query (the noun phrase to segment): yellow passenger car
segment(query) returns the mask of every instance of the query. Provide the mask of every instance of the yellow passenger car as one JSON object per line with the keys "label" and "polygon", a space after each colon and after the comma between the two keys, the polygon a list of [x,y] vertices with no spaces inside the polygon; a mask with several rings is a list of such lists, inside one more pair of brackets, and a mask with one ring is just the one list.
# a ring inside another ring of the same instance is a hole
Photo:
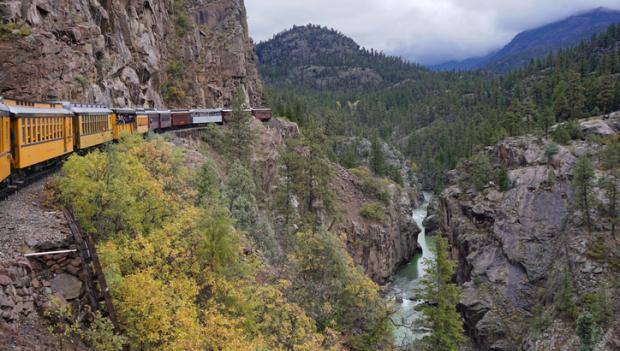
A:
{"label": "yellow passenger car", "polygon": [[0,184],[6,181],[9,177],[11,173],[11,157],[10,150],[11,146],[10,131],[10,120],[8,108],[1,103],[0,104]]}
{"label": "yellow passenger car", "polygon": [[113,111],[114,112],[113,119],[113,136],[114,140],[119,140],[123,134],[133,134],[137,132],[136,117],[136,112],[134,109],[126,108],[114,108]]}
{"label": "yellow passenger car", "polygon": [[12,99],[3,99],[3,103],[7,106],[11,117],[11,131],[13,140],[12,161],[14,169],[22,169],[49,161],[73,152],[74,146],[74,139],[72,121],[73,116],[72,112],[67,110],[59,103],[28,102]]}
{"label": "yellow passenger car", "polygon": [[137,109],[136,114],[137,134],[144,134],[148,133],[149,129],[149,118],[145,110],[138,110]]}
{"label": "yellow passenger car", "polygon": [[65,108],[74,113],[73,123],[75,134],[75,143],[76,149],[81,150],[100,145],[113,140],[113,111],[103,106],[97,105],[71,104],[65,104]]}

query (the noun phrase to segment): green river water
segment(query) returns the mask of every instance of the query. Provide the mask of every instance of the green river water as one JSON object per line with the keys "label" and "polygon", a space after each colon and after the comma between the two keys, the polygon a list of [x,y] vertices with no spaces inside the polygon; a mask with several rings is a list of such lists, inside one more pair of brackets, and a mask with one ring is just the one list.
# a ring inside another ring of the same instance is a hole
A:
{"label": "green river water", "polygon": [[415,322],[419,319],[420,315],[414,308],[419,303],[413,300],[414,290],[419,285],[419,280],[426,272],[427,268],[423,261],[426,258],[433,259],[435,255],[431,248],[434,250],[433,240],[432,236],[426,236],[422,223],[427,214],[427,210],[428,204],[431,198],[431,194],[424,193],[425,200],[422,206],[414,210],[412,215],[414,220],[422,230],[419,235],[418,240],[423,252],[415,255],[411,262],[400,269],[394,276],[387,297],[395,303],[397,309],[392,318],[395,326],[394,335],[395,344],[405,348],[417,339],[423,337],[423,332],[415,330]]}

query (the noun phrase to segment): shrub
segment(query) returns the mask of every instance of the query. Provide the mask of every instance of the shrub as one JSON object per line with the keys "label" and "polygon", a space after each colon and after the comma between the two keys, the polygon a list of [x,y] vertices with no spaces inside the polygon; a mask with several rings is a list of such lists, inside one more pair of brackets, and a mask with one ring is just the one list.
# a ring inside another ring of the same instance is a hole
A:
{"label": "shrub", "polygon": [[497,172],[496,177],[496,181],[499,187],[500,191],[504,192],[510,190],[512,187],[512,182],[508,174],[508,172],[506,168],[502,167]]}
{"label": "shrub", "polygon": [[568,144],[571,140],[575,140],[580,139],[583,137],[579,123],[575,119],[560,125],[553,131],[551,136],[552,140],[556,142],[564,145]]}
{"label": "shrub", "polygon": [[179,14],[176,19],[176,32],[177,36],[182,37],[186,35],[192,28],[192,26],[188,17],[184,14]]}
{"label": "shrub", "polygon": [[386,205],[390,205],[390,194],[387,189],[387,185],[389,185],[389,181],[386,179],[373,177],[369,170],[365,168],[355,168],[351,170],[351,173],[358,177],[363,181],[362,190],[367,194],[371,196],[380,201]]}
{"label": "shrub", "polygon": [[552,320],[551,316],[547,312],[542,305],[536,305],[533,310],[533,319],[531,325],[533,332],[538,335],[546,329],[552,324]]}
{"label": "shrub", "polygon": [[559,151],[559,150],[558,146],[554,143],[550,143],[545,146],[544,154],[548,164],[550,162],[554,155],[556,155]]}
{"label": "shrub", "polygon": [[377,221],[382,221],[385,217],[385,211],[383,207],[379,204],[377,203],[367,203],[362,206],[362,207],[360,211],[360,215],[365,218]]}
{"label": "shrub", "polygon": [[493,174],[493,168],[491,164],[490,158],[485,154],[479,154],[469,159],[466,168],[468,168],[469,180],[470,184],[478,191],[482,190],[492,178]]}
{"label": "shrub", "polygon": [[11,36],[20,36],[24,37],[33,34],[31,29],[26,23],[9,22],[5,23],[0,23],[0,38],[3,38]]}
{"label": "shrub", "polygon": [[609,248],[605,242],[604,238],[599,235],[590,243],[588,250],[588,256],[597,261],[602,262],[607,256],[609,252]]}
{"label": "shrub", "polygon": [[82,75],[80,74],[79,74],[75,76],[75,80],[83,87],[86,87],[88,84],[88,79]]}

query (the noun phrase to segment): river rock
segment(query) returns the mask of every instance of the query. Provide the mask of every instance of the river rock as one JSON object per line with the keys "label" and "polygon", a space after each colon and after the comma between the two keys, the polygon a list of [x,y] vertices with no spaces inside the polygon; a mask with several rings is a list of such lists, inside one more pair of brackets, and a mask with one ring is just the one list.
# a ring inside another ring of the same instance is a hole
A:
{"label": "river rock", "polygon": [[428,235],[433,235],[439,228],[439,219],[437,215],[429,215],[424,219],[423,224],[423,225],[425,229],[425,234]]}

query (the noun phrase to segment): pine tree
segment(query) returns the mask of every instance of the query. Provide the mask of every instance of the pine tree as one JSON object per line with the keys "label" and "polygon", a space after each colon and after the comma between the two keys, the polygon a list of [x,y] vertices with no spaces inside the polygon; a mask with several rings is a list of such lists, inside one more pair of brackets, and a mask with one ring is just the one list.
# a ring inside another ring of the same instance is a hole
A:
{"label": "pine tree", "polygon": [[422,344],[426,350],[456,351],[460,343],[464,340],[463,327],[460,315],[456,309],[459,298],[459,289],[452,281],[455,264],[450,260],[448,254],[449,250],[447,240],[439,234],[436,239],[436,251],[437,255],[435,260],[426,259],[425,264],[429,267],[426,275],[421,278],[421,287],[416,290],[416,299],[421,300],[422,304],[418,307],[424,315],[420,325],[429,330],[429,334],[423,337]]}
{"label": "pine tree", "polygon": [[606,209],[607,215],[610,220],[611,224],[610,234],[614,239],[616,236],[616,227],[620,220],[620,214],[618,202],[620,197],[618,196],[620,184],[620,170],[614,170],[607,176],[601,179],[599,186],[604,190],[607,200],[607,205]]}
{"label": "pine tree", "polygon": [[382,143],[378,137],[374,137],[372,140],[371,147],[370,164],[373,171],[376,175],[381,177],[385,175],[386,168],[385,157],[383,151]]}
{"label": "pine tree", "polygon": [[568,119],[571,115],[571,111],[568,100],[567,93],[568,88],[566,82],[562,81],[556,86],[554,91],[553,98],[554,103],[553,106],[556,119],[560,121],[564,121]]}
{"label": "pine tree", "polygon": [[227,170],[228,181],[225,190],[225,197],[227,201],[227,206],[233,218],[237,219],[237,226],[245,230],[249,230],[256,223],[257,207],[255,196],[256,188],[252,172],[245,167],[240,161],[235,160]]}
{"label": "pine tree", "polygon": [[582,313],[579,317],[577,321],[576,329],[576,333],[579,338],[580,344],[579,351],[593,351],[595,346],[595,326],[593,322],[592,315],[587,311]]}
{"label": "pine tree", "polygon": [[538,118],[538,123],[539,127],[542,131],[545,138],[549,138],[549,130],[552,125],[556,122],[555,116],[552,109],[548,108],[547,108],[542,111],[542,112],[537,114]]}
{"label": "pine tree", "polygon": [[556,303],[557,309],[561,317],[566,320],[573,320],[576,316],[575,294],[572,279],[570,274],[568,270],[564,273],[560,289],[556,297]]}
{"label": "pine tree", "polygon": [[297,216],[296,210],[294,207],[294,203],[296,195],[299,191],[299,180],[303,171],[303,164],[299,149],[301,145],[297,139],[289,139],[286,143],[285,147],[281,150],[279,159],[280,169],[280,175],[281,181],[278,187],[275,199],[275,210],[282,218],[283,232],[285,236],[285,246],[288,246],[288,239],[289,229],[294,222]]}
{"label": "pine tree", "polygon": [[610,112],[613,107],[614,93],[614,81],[611,75],[607,74],[600,78],[600,82],[599,89],[596,99],[601,110],[605,114]]}
{"label": "pine tree", "polygon": [[568,89],[567,92],[567,96],[568,104],[570,112],[570,118],[578,118],[582,117],[583,111],[585,104],[584,88],[583,87],[580,74],[572,70],[569,70],[566,75]]}
{"label": "pine tree", "polygon": [[580,211],[582,216],[581,220],[591,232],[592,227],[591,215],[590,212],[592,208],[592,191],[594,175],[594,170],[592,164],[587,156],[583,156],[578,159],[574,172],[574,176],[572,184],[575,190],[575,203],[576,209]]}
{"label": "pine tree", "polygon": [[243,91],[240,87],[234,95],[232,105],[232,112],[226,122],[229,127],[228,130],[228,141],[227,149],[232,157],[241,161],[246,164],[250,161],[253,150],[253,146],[256,138],[255,133],[251,126],[251,116],[248,112],[244,110],[244,96]]}

